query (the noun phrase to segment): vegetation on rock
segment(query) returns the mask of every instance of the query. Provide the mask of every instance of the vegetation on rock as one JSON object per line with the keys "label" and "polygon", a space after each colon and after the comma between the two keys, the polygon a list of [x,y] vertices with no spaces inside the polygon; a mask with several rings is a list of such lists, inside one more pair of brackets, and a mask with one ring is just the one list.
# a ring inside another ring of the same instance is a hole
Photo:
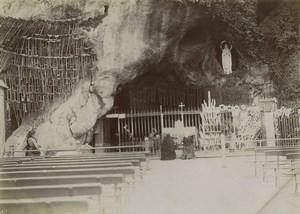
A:
{"label": "vegetation on rock", "polygon": [[202,6],[206,8],[207,13],[211,20],[211,24],[218,28],[215,33],[219,32],[219,35],[225,37],[234,47],[237,53],[239,65],[239,72],[243,71],[248,72],[250,66],[263,64],[267,65],[269,70],[268,74],[270,79],[275,85],[276,95],[278,99],[288,105],[295,102],[300,99],[300,89],[299,84],[300,78],[299,74],[300,70],[299,32],[300,14],[300,1],[294,0],[257,0],[244,1],[232,0],[223,1],[219,0],[208,1],[204,0],[187,0],[179,2],[187,4],[194,4]]}

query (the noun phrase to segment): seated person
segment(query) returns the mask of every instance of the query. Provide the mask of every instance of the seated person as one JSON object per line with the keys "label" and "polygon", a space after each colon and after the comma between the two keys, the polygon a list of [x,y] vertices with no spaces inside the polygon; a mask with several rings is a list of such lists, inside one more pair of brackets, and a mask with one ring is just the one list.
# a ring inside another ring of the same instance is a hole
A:
{"label": "seated person", "polygon": [[182,155],[182,159],[190,159],[195,158],[193,142],[193,140],[192,136],[187,137],[189,138],[185,137],[183,138],[183,142]]}
{"label": "seated person", "polygon": [[26,151],[26,156],[40,156],[41,152],[37,149],[40,147],[37,143],[37,140],[33,137],[35,136],[33,136],[35,132],[32,130],[28,132],[26,138],[26,144],[27,142],[25,149],[28,150],[37,150],[35,151]]}
{"label": "seated person", "polygon": [[161,160],[172,160],[176,159],[175,146],[173,139],[170,135],[171,134],[167,134],[165,138],[163,140],[161,147]]}

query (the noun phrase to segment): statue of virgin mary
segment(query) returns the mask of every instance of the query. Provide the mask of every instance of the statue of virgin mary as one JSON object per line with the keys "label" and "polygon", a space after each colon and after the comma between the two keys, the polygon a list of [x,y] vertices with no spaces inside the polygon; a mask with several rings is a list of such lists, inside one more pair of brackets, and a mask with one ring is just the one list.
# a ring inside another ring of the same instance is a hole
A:
{"label": "statue of virgin mary", "polygon": [[226,41],[222,41],[220,47],[222,50],[222,63],[223,69],[225,74],[231,74],[232,72],[232,58],[231,53],[232,45],[230,44]]}

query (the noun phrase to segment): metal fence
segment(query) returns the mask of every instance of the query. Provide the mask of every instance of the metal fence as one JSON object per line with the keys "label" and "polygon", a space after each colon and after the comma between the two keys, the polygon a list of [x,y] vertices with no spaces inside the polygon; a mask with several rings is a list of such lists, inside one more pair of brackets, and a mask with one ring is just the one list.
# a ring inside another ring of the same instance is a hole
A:
{"label": "metal fence", "polygon": [[[164,109],[160,108],[159,110],[139,111],[124,111],[118,114],[112,114],[107,116],[106,120],[110,120],[112,117],[117,119],[117,128],[119,135],[118,141],[118,146],[139,146],[143,145],[145,146],[144,150],[148,148],[152,155],[159,155],[160,151],[161,143],[166,133],[170,133],[174,140],[176,148],[180,148],[182,138],[185,132],[179,133],[175,131],[175,125],[176,121],[182,121],[184,127],[194,128],[194,143],[196,148],[199,148],[197,131],[201,123],[200,108],[191,108],[183,110],[175,109]],[[111,151],[125,152],[132,151],[139,151],[143,149],[136,147],[129,148],[128,147],[123,149],[111,149]],[[110,138],[106,138],[107,140],[105,143],[106,146],[111,145]],[[111,134],[109,130],[103,135],[107,135]]]}
{"label": "metal fence", "polygon": [[[145,145],[151,152],[154,156],[160,154],[160,145],[163,139],[163,134],[169,133],[173,137],[176,148],[181,148],[183,136],[193,136],[194,145],[195,149],[202,150],[217,150],[221,148],[220,135],[224,134],[227,141],[235,140],[240,141],[255,139],[261,128],[259,123],[258,127],[252,127],[248,125],[254,121],[244,121],[244,125],[240,120],[241,116],[236,113],[242,110],[238,105],[233,107],[221,105],[220,107],[211,106],[205,109],[201,109],[198,107],[184,109],[182,104],[176,109],[167,109],[135,111],[124,111],[121,113],[116,113],[105,116],[107,121],[113,118],[117,119],[117,128],[119,135],[117,146],[138,146]],[[247,116],[255,112],[260,114],[259,109],[251,107],[243,110],[243,114]],[[139,151],[142,149],[137,147],[129,148],[123,149],[112,149],[112,151],[120,152],[135,151]],[[110,147],[111,139],[106,137],[105,145]],[[176,128],[176,123],[179,121],[183,124],[181,129]],[[236,148],[242,149],[244,144],[238,142]],[[250,127],[255,131],[246,131]],[[103,135],[110,135],[109,131]]]}

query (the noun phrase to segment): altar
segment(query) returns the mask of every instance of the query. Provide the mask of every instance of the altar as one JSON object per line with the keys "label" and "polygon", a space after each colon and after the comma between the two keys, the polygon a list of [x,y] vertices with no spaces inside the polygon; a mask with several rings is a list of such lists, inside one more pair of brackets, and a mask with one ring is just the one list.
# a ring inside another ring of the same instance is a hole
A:
{"label": "altar", "polygon": [[176,122],[175,120],[175,127],[164,128],[163,126],[162,130],[162,134],[169,134],[173,137],[182,137],[180,138],[191,136],[196,136],[197,132],[197,128],[195,126],[189,127],[184,127],[184,125],[182,121],[181,120],[177,120]]}
{"label": "altar", "polygon": [[185,127],[182,121],[181,120],[177,120],[176,122],[175,120],[175,127],[163,128],[162,129],[162,133],[163,135],[170,134],[173,139],[175,143],[177,148],[181,148],[182,146],[182,141],[184,137],[194,136],[193,137],[194,141],[194,145],[197,146],[198,144],[197,132],[197,128],[194,126]]}

